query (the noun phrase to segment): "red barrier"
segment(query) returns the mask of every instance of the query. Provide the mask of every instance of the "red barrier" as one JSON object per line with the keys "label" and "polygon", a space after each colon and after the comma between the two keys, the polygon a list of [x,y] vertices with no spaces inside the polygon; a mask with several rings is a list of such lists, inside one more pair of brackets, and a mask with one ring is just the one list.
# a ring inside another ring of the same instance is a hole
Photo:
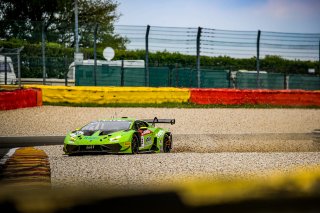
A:
{"label": "red barrier", "polygon": [[215,104],[232,105],[255,104],[280,105],[278,106],[320,106],[320,92],[300,90],[247,90],[225,89],[191,89],[191,93],[190,102],[198,104]]}
{"label": "red barrier", "polygon": [[42,104],[42,95],[41,90],[37,89],[16,89],[18,90],[6,91],[0,91],[0,110],[5,110],[21,108],[39,106],[43,105]]}
{"label": "red barrier", "polygon": [[35,89],[37,92],[37,106],[42,106],[43,105],[42,98],[42,90],[40,89]]}

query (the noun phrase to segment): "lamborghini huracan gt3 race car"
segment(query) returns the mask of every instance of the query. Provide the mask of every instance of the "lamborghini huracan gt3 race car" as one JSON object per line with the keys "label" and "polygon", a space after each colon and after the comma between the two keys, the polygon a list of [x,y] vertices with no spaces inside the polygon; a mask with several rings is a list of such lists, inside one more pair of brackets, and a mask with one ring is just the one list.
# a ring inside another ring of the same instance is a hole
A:
{"label": "lamborghini huracan gt3 race car", "polygon": [[169,152],[172,148],[172,135],[168,130],[161,128],[155,127],[155,123],[168,123],[172,125],[175,124],[175,119],[157,119],[156,117],[153,119],[138,120],[131,118],[124,117],[120,118],[116,118],[108,120],[104,120],[94,121],[77,130],[71,132],[65,137],[63,151],[68,155],[80,153],[100,152],[111,153],[129,153],[136,154],[140,152]]}

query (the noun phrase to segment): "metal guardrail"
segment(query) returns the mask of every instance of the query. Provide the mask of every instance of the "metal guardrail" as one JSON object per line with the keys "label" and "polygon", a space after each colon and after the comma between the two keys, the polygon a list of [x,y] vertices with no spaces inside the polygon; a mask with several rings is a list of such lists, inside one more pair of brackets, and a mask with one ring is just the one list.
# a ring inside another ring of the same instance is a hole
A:
{"label": "metal guardrail", "polygon": [[[36,84],[43,85],[43,79],[41,78],[21,78],[21,83],[24,84]],[[65,85],[65,79],[48,78],[46,78],[46,85]],[[75,81],[70,79],[68,79],[68,84],[69,86],[73,86],[75,85]]]}

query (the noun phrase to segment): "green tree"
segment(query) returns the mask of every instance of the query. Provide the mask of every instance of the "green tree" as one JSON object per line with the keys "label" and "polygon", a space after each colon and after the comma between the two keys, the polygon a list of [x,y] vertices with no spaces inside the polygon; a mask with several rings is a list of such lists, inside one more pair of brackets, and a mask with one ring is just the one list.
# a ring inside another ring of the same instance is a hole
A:
{"label": "green tree", "polygon": [[260,68],[263,70],[271,70],[274,72],[286,72],[287,62],[288,61],[284,59],[280,56],[274,55],[266,55],[264,59],[261,60],[261,63]]}
{"label": "green tree", "polygon": [[[36,43],[41,41],[41,35],[42,29],[46,34],[47,40],[51,42],[57,42],[62,44],[67,47],[74,47],[74,0],[0,0],[0,37],[3,39],[17,38]],[[114,33],[114,23],[118,20],[119,16],[117,12],[118,3],[113,2],[113,0],[78,0],[79,16],[79,22],[80,46],[85,47],[93,47],[93,34],[95,25],[98,24],[98,46],[111,46],[115,48],[124,48],[127,40]]]}
{"label": "green tree", "polygon": [[0,22],[1,38],[15,38],[26,39],[30,41],[35,41],[41,38],[41,33],[42,22],[46,30],[55,20],[54,14],[57,12],[58,6],[58,1],[56,0],[36,1],[38,0],[0,0]]}

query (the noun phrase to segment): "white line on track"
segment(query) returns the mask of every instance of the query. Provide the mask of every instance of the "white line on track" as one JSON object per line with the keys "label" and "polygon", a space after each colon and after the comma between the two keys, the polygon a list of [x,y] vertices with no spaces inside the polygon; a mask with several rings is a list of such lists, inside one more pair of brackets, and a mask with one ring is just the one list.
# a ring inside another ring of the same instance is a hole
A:
{"label": "white line on track", "polygon": [[9,158],[13,155],[18,148],[13,148],[11,149],[10,149],[6,155],[0,160],[0,166],[4,165]]}

